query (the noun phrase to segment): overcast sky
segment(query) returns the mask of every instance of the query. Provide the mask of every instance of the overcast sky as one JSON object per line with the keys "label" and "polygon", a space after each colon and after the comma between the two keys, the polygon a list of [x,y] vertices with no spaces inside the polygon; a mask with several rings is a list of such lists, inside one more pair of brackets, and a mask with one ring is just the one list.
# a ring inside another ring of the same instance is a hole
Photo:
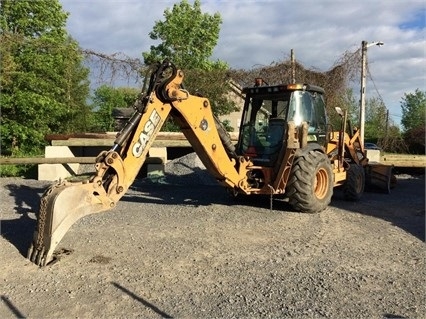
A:
{"label": "overcast sky", "polygon": [[[231,68],[250,68],[288,59],[291,48],[295,51],[296,59],[306,67],[328,71],[345,51],[355,51],[360,48],[363,40],[370,42],[382,41],[386,44],[381,47],[373,46],[368,49],[369,70],[372,78],[367,79],[367,97],[382,97],[389,110],[393,121],[398,124],[401,118],[401,100],[405,93],[413,93],[417,88],[426,92],[426,56],[425,27],[426,7],[425,0],[295,0],[202,0],[202,11],[212,13],[219,12],[223,20],[219,39],[213,58],[226,61]],[[65,11],[70,13],[68,20],[68,30],[72,37],[77,40],[82,48],[107,53],[122,52],[129,56],[141,58],[141,53],[149,50],[150,46],[158,44],[150,39],[148,35],[157,20],[163,20],[163,11],[181,0],[60,0]],[[359,96],[359,88],[355,93]]]}

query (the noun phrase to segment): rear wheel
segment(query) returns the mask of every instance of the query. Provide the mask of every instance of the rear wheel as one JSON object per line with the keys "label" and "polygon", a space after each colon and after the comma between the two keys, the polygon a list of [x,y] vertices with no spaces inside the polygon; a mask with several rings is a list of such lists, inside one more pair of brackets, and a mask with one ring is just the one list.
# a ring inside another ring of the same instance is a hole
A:
{"label": "rear wheel", "polygon": [[300,156],[295,159],[290,178],[287,187],[287,194],[289,198],[289,203],[297,210],[306,213],[317,213],[325,209],[328,205],[330,203],[333,192],[333,182],[331,166],[329,160],[325,154],[315,151],[310,151],[309,153]]}
{"label": "rear wheel", "polygon": [[345,183],[343,186],[343,190],[344,196],[346,200],[355,201],[359,200],[364,192],[365,180],[365,173],[364,169],[361,165],[355,164],[351,164],[349,169],[347,172],[347,178]]}

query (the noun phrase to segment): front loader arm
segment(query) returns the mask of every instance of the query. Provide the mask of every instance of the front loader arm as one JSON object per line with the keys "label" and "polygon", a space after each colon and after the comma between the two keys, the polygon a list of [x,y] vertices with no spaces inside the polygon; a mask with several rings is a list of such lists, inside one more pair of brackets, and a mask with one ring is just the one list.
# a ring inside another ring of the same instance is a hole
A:
{"label": "front loader arm", "polygon": [[112,148],[99,154],[95,163],[96,172],[85,180],[81,181],[67,181],[59,182],[46,190],[41,199],[36,228],[33,240],[28,252],[28,258],[37,265],[44,266],[54,259],[54,250],[71,226],[82,217],[107,210],[113,208],[125,193],[134,181],[148,154],[149,150],[162,126],[169,115],[173,116],[206,167],[220,183],[232,188],[238,188],[243,191],[247,190],[246,169],[252,163],[242,157],[230,158],[222,143],[220,136],[215,124],[215,119],[208,100],[204,98],[193,96],[181,88],[183,77],[183,72],[178,70],[170,63],[165,61],[152,73],[148,90],[144,97],[135,104],[136,111],[123,129],[118,135]]}

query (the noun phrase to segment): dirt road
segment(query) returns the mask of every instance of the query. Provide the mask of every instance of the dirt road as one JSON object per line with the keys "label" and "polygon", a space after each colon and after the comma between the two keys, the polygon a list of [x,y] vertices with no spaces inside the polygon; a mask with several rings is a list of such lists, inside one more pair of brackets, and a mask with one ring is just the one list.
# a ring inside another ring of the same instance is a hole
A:
{"label": "dirt road", "polygon": [[413,177],[401,175],[392,194],[368,193],[357,203],[345,202],[337,191],[329,208],[320,214],[308,215],[293,212],[286,202],[275,201],[271,212],[268,198],[251,198],[248,202],[231,200],[221,187],[200,185],[184,186],[137,184],[126,195],[114,210],[85,218],[74,225],[61,242],[62,253],[60,261],[51,266],[39,268],[24,258],[32,236],[39,199],[47,183],[33,180],[0,178],[1,235],[0,242],[1,289],[0,318],[100,318],[104,317],[147,318],[171,317],[182,318],[220,317],[285,318],[425,318],[425,190],[424,176]]}

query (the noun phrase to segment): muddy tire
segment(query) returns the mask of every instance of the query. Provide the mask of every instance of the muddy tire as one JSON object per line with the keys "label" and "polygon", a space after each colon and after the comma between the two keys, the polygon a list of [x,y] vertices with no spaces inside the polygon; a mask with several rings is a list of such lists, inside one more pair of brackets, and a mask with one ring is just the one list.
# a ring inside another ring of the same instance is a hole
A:
{"label": "muddy tire", "polygon": [[287,187],[287,194],[289,198],[289,202],[295,210],[305,213],[317,213],[325,209],[330,203],[333,192],[333,182],[331,166],[329,160],[325,154],[315,151],[310,151],[310,152],[300,156],[295,159]]}
{"label": "muddy tire", "polygon": [[347,172],[347,179],[343,187],[344,198],[349,201],[356,201],[361,198],[364,191],[365,183],[365,173],[364,169],[361,165],[355,164],[351,164],[349,169]]}

